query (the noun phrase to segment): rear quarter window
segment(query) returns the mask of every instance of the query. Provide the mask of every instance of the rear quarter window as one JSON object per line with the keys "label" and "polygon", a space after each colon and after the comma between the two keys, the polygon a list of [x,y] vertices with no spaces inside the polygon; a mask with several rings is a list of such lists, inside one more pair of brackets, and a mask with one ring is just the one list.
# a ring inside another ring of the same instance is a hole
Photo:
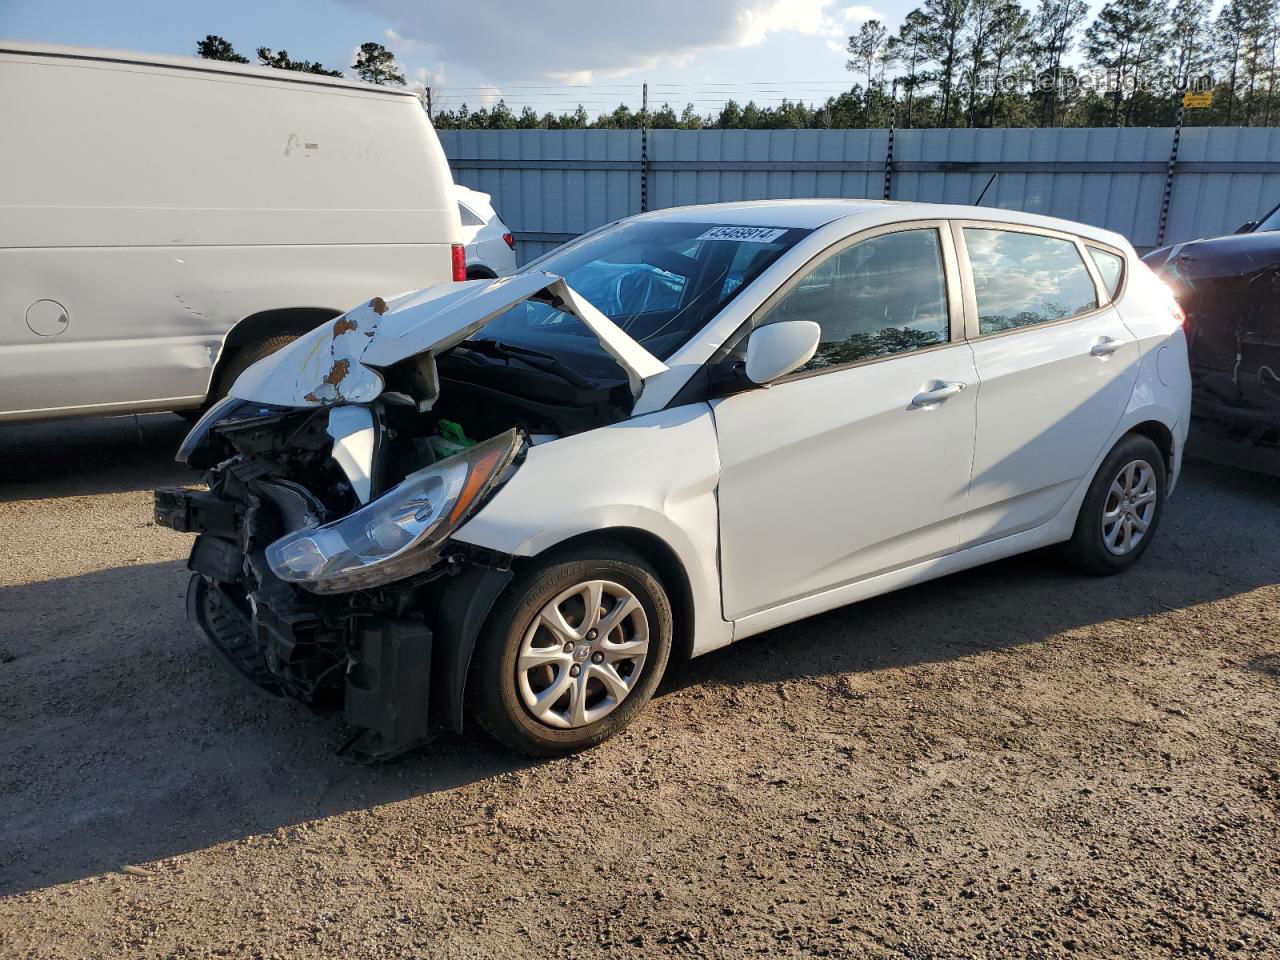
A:
{"label": "rear quarter window", "polygon": [[1071,318],[1099,307],[1094,282],[1073,241],[1047,235],[996,229],[964,227],[963,232],[974,281],[981,336]]}
{"label": "rear quarter window", "polygon": [[1119,289],[1123,278],[1124,262],[1123,258],[1115,254],[1097,247],[1089,246],[1087,248],[1102,278],[1108,297],[1114,299]]}

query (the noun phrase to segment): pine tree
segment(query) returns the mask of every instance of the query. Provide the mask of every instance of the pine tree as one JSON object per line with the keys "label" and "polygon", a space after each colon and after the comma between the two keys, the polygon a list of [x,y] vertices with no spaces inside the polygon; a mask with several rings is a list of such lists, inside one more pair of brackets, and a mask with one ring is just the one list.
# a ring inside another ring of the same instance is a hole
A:
{"label": "pine tree", "polygon": [[846,69],[852,72],[860,71],[866,75],[866,87],[869,91],[876,83],[875,74],[877,67],[883,68],[885,50],[888,33],[881,20],[873,19],[865,22],[860,26],[858,33],[849,37],[847,51],[851,58],[846,62]]}
{"label": "pine tree", "polygon": [[966,117],[966,125],[972,128],[975,124],[975,114],[978,95],[982,85],[982,78],[990,64],[990,52],[995,24],[995,12],[1000,0],[971,0],[966,20],[965,45],[965,78],[968,89]]}
{"label": "pine tree", "polygon": [[[1145,69],[1158,60],[1162,52],[1161,44],[1165,34],[1165,9],[1159,0],[1110,0],[1086,31],[1086,52],[1092,63],[1107,70],[1116,86],[1112,115],[1113,125],[1121,126],[1121,105],[1124,101],[1124,90],[1126,86],[1136,92],[1140,85]],[[1125,113],[1125,122],[1130,122],[1136,96],[1130,95]]]}
{"label": "pine tree", "polygon": [[304,60],[293,60],[283,48],[277,52],[267,47],[258,47],[257,52],[259,65],[280,69],[336,77],[344,76],[340,71],[327,69],[320,62]]}
{"label": "pine tree", "polygon": [[1177,0],[1170,15],[1169,48],[1169,64],[1180,84],[1187,86],[1205,70],[1210,58],[1208,45],[1210,0]]}
{"label": "pine tree", "polygon": [[989,127],[996,127],[998,119],[998,106],[1002,98],[1002,81],[1010,67],[1026,57],[1030,50],[1029,26],[1030,18],[1018,2],[1004,2],[994,12],[991,49],[991,59],[993,78],[989,120]]}
{"label": "pine tree", "polygon": [[916,90],[925,80],[920,68],[927,62],[925,35],[929,21],[925,13],[917,8],[908,13],[904,19],[897,36],[887,40],[885,56],[887,61],[906,68],[906,73],[898,78],[905,94],[905,127],[912,128],[914,118],[913,110]]}
{"label": "pine tree", "polygon": [[1274,31],[1277,7],[1277,0],[1237,0],[1233,5],[1240,8],[1241,38],[1240,67],[1245,83],[1244,103],[1246,125],[1252,125],[1258,105],[1258,94],[1272,63],[1272,39]]}
{"label": "pine tree", "polygon": [[1048,89],[1043,91],[1041,98],[1043,102],[1042,123],[1051,127],[1058,125],[1060,98],[1059,93],[1064,60],[1074,44],[1076,34],[1088,13],[1087,0],[1041,0],[1032,24],[1035,59],[1042,76],[1048,81]]}
{"label": "pine tree", "polygon": [[1215,40],[1214,45],[1220,63],[1227,78],[1226,85],[1227,101],[1226,124],[1231,124],[1235,108],[1239,68],[1242,54],[1244,29],[1242,7],[1237,3],[1231,2],[1221,9],[1214,25]]}
{"label": "pine tree", "polygon": [[207,35],[203,40],[197,42],[197,53],[201,58],[218,61],[245,64],[249,63],[248,59],[235,51],[232,43],[217,35]]}
{"label": "pine tree", "polygon": [[964,28],[970,0],[926,0],[923,10],[928,22],[923,34],[924,48],[929,58],[938,65],[937,79],[941,100],[941,127],[952,127],[952,105],[956,76],[960,62],[961,34]]}
{"label": "pine tree", "polygon": [[396,62],[394,54],[383,45],[375,42],[366,42],[361,45],[356,61],[351,67],[360,79],[367,83],[382,85],[405,85],[405,78]]}

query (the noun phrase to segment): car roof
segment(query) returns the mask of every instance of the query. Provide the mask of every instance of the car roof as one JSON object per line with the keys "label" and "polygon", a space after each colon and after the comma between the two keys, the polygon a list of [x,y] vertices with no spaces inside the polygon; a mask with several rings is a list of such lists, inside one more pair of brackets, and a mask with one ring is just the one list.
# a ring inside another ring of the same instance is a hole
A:
{"label": "car roof", "polygon": [[260,66],[146,52],[20,42],[0,39],[0,57],[12,56],[151,66],[200,72],[251,76],[275,81],[339,87],[392,96],[417,97],[416,93],[408,88],[374,85],[348,79]]}
{"label": "car roof", "polygon": [[1015,210],[967,205],[864,199],[827,198],[760,200],[673,207],[638,215],[635,219],[717,223],[768,227],[816,229],[838,220],[850,220],[850,229],[859,229],[865,220],[867,225],[925,219],[976,220],[1055,230],[1123,248],[1128,244],[1121,235],[1087,224]]}
{"label": "car roof", "polygon": [[459,202],[465,203],[476,211],[481,213],[486,212],[497,215],[492,207],[490,194],[475,190],[464,185],[455,183],[454,188],[455,195]]}
{"label": "car roof", "polygon": [[813,229],[850,214],[878,210],[901,205],[890,202],[858,199],[833,199],[813,198],[730,202],[674,207],[639,215],[636,219],[718,223],[729,225],[742,225]]}

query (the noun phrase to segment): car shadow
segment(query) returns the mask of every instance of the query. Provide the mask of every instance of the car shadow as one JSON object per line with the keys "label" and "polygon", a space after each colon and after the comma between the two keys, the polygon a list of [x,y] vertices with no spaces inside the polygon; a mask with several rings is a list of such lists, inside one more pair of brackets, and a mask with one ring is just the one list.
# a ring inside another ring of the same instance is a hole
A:
{"label": "car shadow", "polygon": [[[5,824],[5,851],[0,866],[0,895],[47,886],[271,832],[351,810],[371,808],[517,772],[534,763],[504,751],[477,733],[443,736],[433,745],[390,764],[362,767],[335,754],[350,733],[336,719],[317,717],[298,705],[257,697],[217,665],[185,624],[182,597],[188,572],[176,561],[109,569],[71,578],[0,588],[0,719],[6,748],[0,758],[0,821]],[[1193,464],[1171,502],[1160,534],[1141,564],[1123,577],[1098,580],[1065,573],[1044,553],[1015,558],[841,609],[773,631],[688,663],[673,664],[659,694],[670,697],[693,685],[757,685],[955,660],[980,652],[1033,644],[1072,628],[1183,609],[1280,582],[1280,557],[1274,549],[1280,480]],[[1265,658],[1252,669],[1275,670]]]}
{"label": "car shadow", "polygon": [[[872,671],[962,657],[1036,641],[1087,625],[1178,611],[1280,582],[1280,478],[1235,470],[1219,464],[1191,460],[1163,515],[1157,537],[1139,563],[1121,576],[1097,578],[1072,572],[1052,548],[1021,555],[850,605],[752,637],[695,660],[670,674],[663,689],[672,691],[707,682],[748,685],[826,674]],[[1265,657],[1252,668],[1266,671]]]}
{"label": "car shadow", "polygon": [[365,766],[337,753],[352,733],[337,717],[317,715],[300,705],[259,695],[220,666],[186,622],[182,597],[189,574],[181,561],[107,569],[71,578],[0,588],[0,723],[6,748],[0,752],[0,818],[6,837],[0,857],[0,896],[90,876],[357,809],[365,809],[515,771],[528,763],[478,735],[450,736],[395,763]]}
{"label": "car shadow", "polygon": [[172,458],[191,425],[173,413],[101,418],[84,418],[0,425],[0,462],[5,465],[0,477],[0,502],[35,500],[151,489],[158,486],[191,482],[195,475]]}

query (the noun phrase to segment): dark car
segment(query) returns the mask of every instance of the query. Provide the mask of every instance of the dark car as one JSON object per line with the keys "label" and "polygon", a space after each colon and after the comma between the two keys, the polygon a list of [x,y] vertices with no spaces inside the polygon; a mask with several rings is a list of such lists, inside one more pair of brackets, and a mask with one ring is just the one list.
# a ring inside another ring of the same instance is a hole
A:
{"label": "dark car", "polygon": [[1205,423],[1220,427],[1236,438],[1273,443],[1280,442],[1280,204],[1259,221],[1246,222],[1234,235],[1191,241],[1157,249],[1142,259],[1171,286],[1187,317],[1189,356],[1193,382],[1193,415]]}

